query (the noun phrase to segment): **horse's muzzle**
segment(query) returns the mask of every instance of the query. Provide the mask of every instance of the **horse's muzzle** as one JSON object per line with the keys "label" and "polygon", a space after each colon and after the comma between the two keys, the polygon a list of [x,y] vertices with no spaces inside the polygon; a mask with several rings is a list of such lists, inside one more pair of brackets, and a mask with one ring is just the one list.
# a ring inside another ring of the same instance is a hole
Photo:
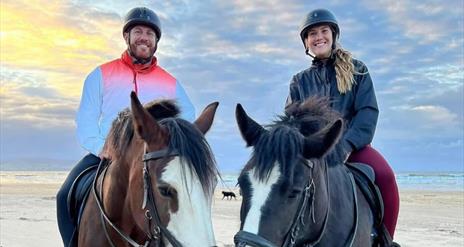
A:
{"label": "horse's muzzle", "polygon": [[234,242],[236,247],[243,247],[247,246],[256,247],[277,247],[277,246],[266,239],[258,235],[249,232],[243,231],[239,231],[234,237]]}

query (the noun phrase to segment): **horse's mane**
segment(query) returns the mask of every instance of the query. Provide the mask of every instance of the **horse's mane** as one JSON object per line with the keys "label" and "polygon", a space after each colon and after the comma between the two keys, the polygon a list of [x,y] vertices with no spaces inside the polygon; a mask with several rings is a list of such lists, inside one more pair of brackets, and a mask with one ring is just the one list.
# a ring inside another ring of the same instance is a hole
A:
{"label": "horse's mane", "polygon": [[[293,172],[297,161],[307,162],[301,157],[304,138],[316,133],[340,118],[340,114],[331,108],[329,99],[326,97],[319,97],[315,96],[309,98],[303,102],[296,102],[285,108],[285,115],[276,116],[278,118],[272,124],[265,126],[268,131],[260,136],[256,144],[249,164],[253,164],[257,171],[255,174],[259,180],[266,180],[277,161],[280,165],[280,171],[287,183],[293,184]],[[330,164],[338,159],[338,155],[333,155],[333,153],[340,153],[341,149],[337,148],[322,159]]]}
{"label": "horse's mane", "polygon": [[[118,114],[118,117],[113,121],[112,126],[109,132],[106,145],[110,145],[115,153],[118,154],[122,153],[128,148],[132,141],[134,134],[134,130],[132,118],[132,114],[129,108],[126,108]],[[177,117],[181,111],[179,109],[173,100],[156,100],[150,102],[145,105],[145,108],[150,114],[154,119],[158,121],[162,119],[172,117]]]}
{"label": "horse's mane", "polygon": [[[178,107],[173,100],[157,100],[144,105],[147,110],[160,124],[168,129],[170,138],[169,149],[176,149],[179,153],[180,157],[189,168],[195,172],[203,187],[205,193],[210,194],[215,185],[217,172],[216,164],[210,148],[203,135],[194,125],[185,120],[178,118],[180,111]],[[129,108],[124,110],[118,116],[113,122],[112,127],[109,133],[106,145],[110,145],[114,154],[123,154],[129,147],[132,142],[134,134],[134,129],[132,121],[132,114]]]}

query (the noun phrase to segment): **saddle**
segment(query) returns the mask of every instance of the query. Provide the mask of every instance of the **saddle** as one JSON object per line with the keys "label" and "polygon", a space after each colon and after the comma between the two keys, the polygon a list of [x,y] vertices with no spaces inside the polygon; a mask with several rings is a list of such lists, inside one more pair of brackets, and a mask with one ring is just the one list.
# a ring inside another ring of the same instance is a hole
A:
{"label": "saddle", "polygon": [[392,238],[383,223],[384,209],[384,205],[380,191],[378,187],[375,183],[375,174],[373,169],[369,166],[365,164],[361,163],[345,163],[349,170],[353,175],[355,181],[358,187],[362,192],[368,203],[373,213],[374,219],[374,227],[377,235],[376,239],[377,239],[375,246],[393,246]]}
{"label": "saddle", "polygon": [[83,212],[85,207],[85,203],[90,193],[93,181],[95,177],[98,166],[98,163],[82,171],[74,181],[68,194],[67,201],[68,211],[71,218],[75,226],[71,242],[68,245],[68,247],[76,246],[77,240],[77,229],[79,229],[80,221]]}

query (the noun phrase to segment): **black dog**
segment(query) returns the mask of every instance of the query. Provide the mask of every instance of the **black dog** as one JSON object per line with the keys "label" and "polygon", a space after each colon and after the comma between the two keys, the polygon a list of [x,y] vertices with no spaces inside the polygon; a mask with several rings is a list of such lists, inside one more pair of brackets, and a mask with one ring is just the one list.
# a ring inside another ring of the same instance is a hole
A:
{"label": "black dog", "polygon": [[223,197],[222,199],[226,198],[226,199],[230,200],[228,199],[232,199],[232,196],[235,200],[236,198],[236,196],[234,192],[232,192],[222,191]]}

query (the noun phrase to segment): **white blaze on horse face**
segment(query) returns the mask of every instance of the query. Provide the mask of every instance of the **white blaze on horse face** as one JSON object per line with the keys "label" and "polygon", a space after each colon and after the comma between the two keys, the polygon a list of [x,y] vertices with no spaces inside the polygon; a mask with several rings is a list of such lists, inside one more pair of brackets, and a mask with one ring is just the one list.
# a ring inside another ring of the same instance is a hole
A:
{"label": "white blaze on horse face", "polygon": [[251,233],[258,234],[259,229],[259,225],[261,217],[261,208],[264,206],[267,199],[268,198],[273,185],[277,182],[281,174],[280,172],[278,163],[276,163],[273,168],[267,181],[259,181],[254,175],[255,169],[251,170],[248,174],[249,179],[251,184],[252,197],[250,202],[251,206],[246,216],[245,222],[243,226],[243,230]]}
{"label": "white blaze on horse face", "polygon": [[[162,180],[174,187],[177,191],[179,207],[178,211],[174,213],[170,211],[170,219],[167,228],[183,246],[203,247],[216,245],[213,230],[211,214],[211,206],[212,198],[209,198],[204,194],[202,186],[197,176],[194,171],[190,172],[187,165],[182,164],[179,157],[177,157],[171,161],[162,174]],[[185,167],[185,182],[182,175],[182,167]]]}

